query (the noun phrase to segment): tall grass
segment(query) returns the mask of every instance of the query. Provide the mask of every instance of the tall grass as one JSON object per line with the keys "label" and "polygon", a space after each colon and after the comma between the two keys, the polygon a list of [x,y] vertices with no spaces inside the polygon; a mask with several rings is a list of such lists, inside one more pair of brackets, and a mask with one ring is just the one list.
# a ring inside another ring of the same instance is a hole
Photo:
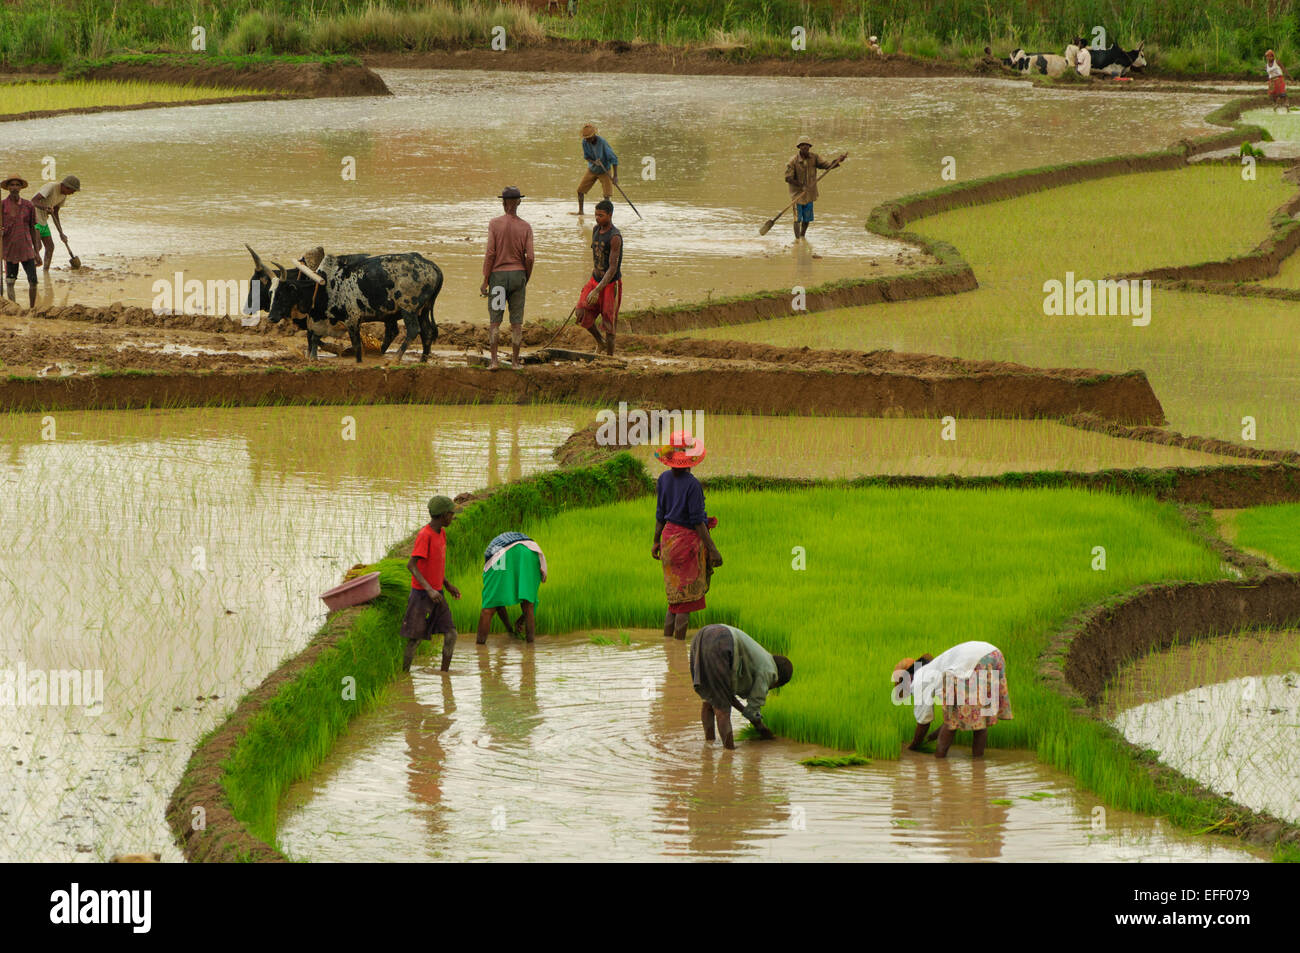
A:
{"label": "tall grass", "polygon": [[72,82],[38,82],[6,84],[0,87],[0,112],[19,114],[31,111],[130,105],[148,102],[180,102],[230,96],[255,96],[267,91],[246,88],[206,87],[185,86],[177,84],[130,81],[76,81]]}

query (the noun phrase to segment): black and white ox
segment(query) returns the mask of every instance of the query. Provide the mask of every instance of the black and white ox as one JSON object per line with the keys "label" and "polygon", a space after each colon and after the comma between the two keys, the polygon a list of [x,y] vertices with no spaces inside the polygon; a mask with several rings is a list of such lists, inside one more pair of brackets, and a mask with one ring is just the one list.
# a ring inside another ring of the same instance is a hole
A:
{"label": "black and white ox", "polygon": [[443,284],[443,274],[436,264],[416,253],[370,256],[344,263],[337,258],[327,274],[318,273],[300,260],[292,270],[276,265],[276,282],[268,312],[269,323],[291,320],[308,330],[308,357],[317,358],[319,341],[331,331],[331,322],[346,326],[358,364],[362,361],[361,324],[368,321],[384,321],[386,328],[381,354],[392,341],[399,320],[405,324],[406,335],[397,355],[399,360],[418,335],[422,342],[422,361],[426,361],[439,332],[433,314],[434,304]]}
{"label": "black and white ox", "polygon": [[1125,51],[1116,44],[1104,49],[1090,49],[1091,59],[1091,68],[1093,72],[1103,72],[1112,76],[1121,76],[1132,70],[1140,71],[1148,65],[1143,52],[1144,40],[1136,49]]}
{"label": "black and white ox", "polygon": [[1062,76],[1069,68],[1068,62],[1063,55],[1048,53],[1028,53],[1022,49],[1017,49],[1003,62],[1007,65],[1024,73],[1035,73],[1052,77]]}
{"label": "black and white ox", "polygon": [[[262,311],[268,311],[277,279],[275,274],[246,243],[245,245],[254,261],[254,272],[250,279],[249,294],[242,313],[252,316]],[[340,265],[353,265],[371,256],[364,254],[351,254],[336,256],[324,256],[316,270],[321,274],[326,276]],[[277,268],[282,267],[273,262]]]}

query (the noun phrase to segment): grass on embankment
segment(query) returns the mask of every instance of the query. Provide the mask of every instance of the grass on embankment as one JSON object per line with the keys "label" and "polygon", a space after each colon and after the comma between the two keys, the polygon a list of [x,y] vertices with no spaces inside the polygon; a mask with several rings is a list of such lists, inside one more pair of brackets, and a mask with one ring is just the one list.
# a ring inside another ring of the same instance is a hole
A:
{"label": "grass on embankment", "polygon": [[1280,565],[1293,572],[1300,572],[1300,504],[1279,504],[1245,509],[1235,515],[1237,529],[1236,546],[1268,553]]}
{"label": "grass on embankment", "polygon": [[203,87],[136,81],[54,81],[4,84],[0,86],[0,113],[19,114],[36,111],[125,106],[151,102],[184,102],[236,96],[254,96],[266,94],[265,90],[229,87]]}
{"label": "grass on embankment", "polygon": [[[1094,4],[1084,0],[1062,0],[1045,8],[1023,2],[993,7],[983,3],[918,5],[908,0],[839,3],[828,0],[731,0],[723,5],[710,0],[580,0],[577,18],[541,16],[520,5],[471,2],[341,0],[325,9],[304,0],[235,0],[231,3],[197,0],[189,4],[159,4],[151,0],[81,0],[75,5],[57,6],[42,0],[13,0],[0,7],[0,61],[11,64],[58,63],[133,49],[158,47],[189,52],[193,26],[207,29],[207,50],[301,53],[424,50],[486,45],[492,25],[506,25],[511,49],[550,37],[580,40],[646,42],[680,48],[722,45],[730,58],[858,59],[869,55],[868,37],[877,34],[883,49],[967,66],[989,43],[1000,57],[1017,46],[1059,52],[1082,25],[1106,27],[1109,39],[1130,46],[1144,40],[1147,57],[1161,72],[1262,76],[1262,52],[1271,46],[1285,65],[1293,62],[1300,47],[1293,15],[1277,17],[1269,5],[1245,5],[1237,0],[1209,0],[1201,4],[1154,4],[1141,0],[1119,0],[1099,25]],[[807,31],[806,49],[793,49],[790,30],[797,24]]]}
{"label": "grass on embankment", "polygon": [[1150,325],[1136,328],[1130,316],[1045,315],[1043,286],[1047,280],[1094,279],[1161,266],[1191,264],[1245,253],[1268,236],[1270,214],[1295,192],[1276,166],[1259,166],[1256,181],[1243,181],[1238,166],[1192,166],[1172,171],[1126,175],[1052,189],[1017,198],[954,210],[909,224],[908,229],[955,246],[971,265],[981,287],[973,292],[688,332],[692,336],[757,341],[779,345],[870,350],[880,348],[1055,367],[1095,367],[1109,372],[1144,369],[1174,429],[1241,442],[1243,416],[1255,417],[1258,447],[1300,450],[1300,408],[1278,381],[1300,379],[1300,342],[1287,308],[1275,301],[1153,290]]}

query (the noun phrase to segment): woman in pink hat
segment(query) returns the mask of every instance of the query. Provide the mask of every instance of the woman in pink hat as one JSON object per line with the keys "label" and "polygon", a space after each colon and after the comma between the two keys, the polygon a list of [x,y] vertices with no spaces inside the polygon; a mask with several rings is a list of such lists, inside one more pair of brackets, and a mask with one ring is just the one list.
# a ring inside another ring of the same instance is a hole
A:
{"label": "woman in pink hat", "polygon": [[684,640],[691,612],[704,609],[712,571],[724,562],[708,532],[718,521],[706,515],[702,485],[689,470],[704,459],[705,449],[702,439],[676,432],[671,435],[669,444],[656,450],[655,457],[669,468],[657,480],[656,527],[651,557],[662,561],[668,607],[664,627],[664,636]]}

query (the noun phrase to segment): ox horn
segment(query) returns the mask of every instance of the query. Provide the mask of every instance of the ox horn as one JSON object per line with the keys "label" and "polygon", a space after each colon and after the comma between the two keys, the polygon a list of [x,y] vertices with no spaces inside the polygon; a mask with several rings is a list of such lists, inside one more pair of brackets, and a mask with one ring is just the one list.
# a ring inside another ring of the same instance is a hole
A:
{"label": "ox horn", "polygon": [[1137,52],[1141,52],[1143,48],[1144,44],[1144,39],[1141,43],[1140,41],[1138,48],[1137,46]]}
{"label": "ox horn", "polygon": [[245,242],[245,246],[254,260],[256,269],[260,271],[265,272],[269,275],[270,271],[265,265],[255,251]]}
{"label": "ox horn", "polygon": [[273,260],[272,264],[275,266],[275,276],[282,281],[287,279],[287,270],[279,263]]}
{"label": "ox horn", "polygon": [[311,279],[319,285],[325,285],[326,279],[314,271],[313,269],[306,265],[304,258],[299,258],[296,263],[296,266],[300,272]]}

